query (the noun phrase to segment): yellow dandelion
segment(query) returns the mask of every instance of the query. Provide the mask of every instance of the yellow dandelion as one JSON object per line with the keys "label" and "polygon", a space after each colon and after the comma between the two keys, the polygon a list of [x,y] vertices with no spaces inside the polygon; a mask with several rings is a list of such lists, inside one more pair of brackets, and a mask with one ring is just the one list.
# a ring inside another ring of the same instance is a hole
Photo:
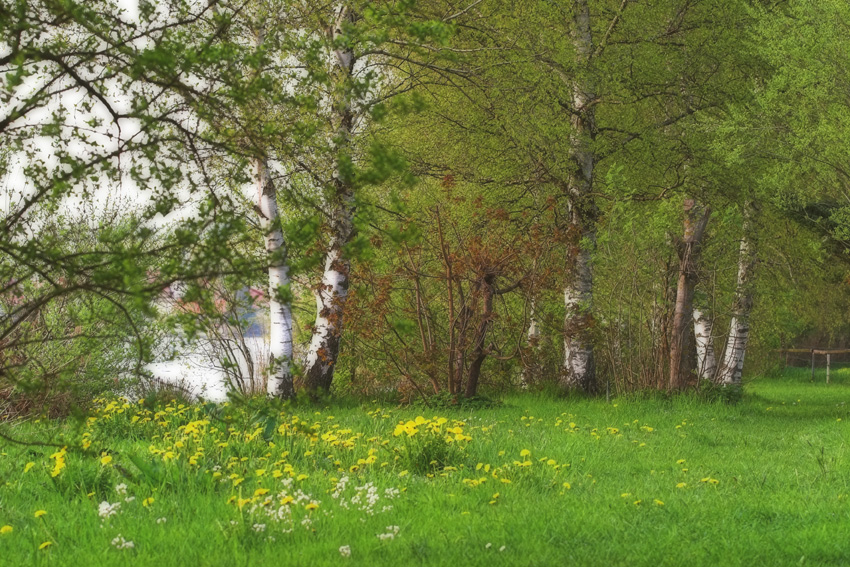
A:
{"label": "yellow dandelion", "polygon": [[145,499],[144,499],[142,503],[144,507],[148,507],[155,502],[155,499],[153,497],[149,497]]}
{"label": "yellow dandelion", "polygon": [[41,517],[47,514],[48,513],[44,510],[38,510],[34,513],[34,517],[37,518]]}
{"label": "yellow dandelion", "polygon": [[681,465],[685,463],[686,462],[685,459],[680,459],[675,462],[680,465]]}
{"label": "yellow dandelion", "polygon": [[681,482],[676,485],[676,488],[684,488],[688,485],[686,484],[687,483]]}
{"label": "yellow dandelion", "polygon": [[520,453],[520,457],[527,457],[531,455],[531,451],[527,449],[523,449]]}
{"label": "yellow dandelion", "polygon": [[27,462],[24,468],[24,473],[26,473],[28,472],[34,467],[35,463],[33,462]]}
{"label": "yellow dandelion", "polygon": [[51,541],[46,541],[41,544],[40,544],[38,549],[41,550],[43,550],[52,545],[54,543]]}
{"label": "yellow dandelion", "polygon": [[261,477],[265,475],[266,471],[266,469],[257,469],[255,472],[257,477]]}
{"label": "yellow dandelion", "polygon": [[566,482],[564,482],[562,486],[567,490],[570,490],[571,488],[571,487],[570,483]]}
{"label": "yellow dandelion", "polygon": [[302,473],[296,477],[296,481],[302,481],[308,478],[308,475]]}
{"label": "yellow dandelion", "polygon": [[3,535],[11,533],[13,531],[13,527],[9,525],[5,525],[1,527],[0,528],[0,535]]}
{"label": "yellow dandelion", "polygon": [[107,465],[113,461],[112,456],[104,454],[101,458],[100,461],[102,465]]}
{"label": "yellow dandelion", "polygon": [[315,502],[310,502],[304,507],[308,510],[314,510],[319,508],[319,505]]}
{"label": "yellow dandelion", "polygon": [[270,491],[267,489],[263,488],[259,488],[255,490],[254,495],[255,496],[262,496],[268,493]]}
{"label": "yellow dandelion", "polygon": [[656,506],[664,506],[664,502],[658,499],[655,499],[654,502]]}

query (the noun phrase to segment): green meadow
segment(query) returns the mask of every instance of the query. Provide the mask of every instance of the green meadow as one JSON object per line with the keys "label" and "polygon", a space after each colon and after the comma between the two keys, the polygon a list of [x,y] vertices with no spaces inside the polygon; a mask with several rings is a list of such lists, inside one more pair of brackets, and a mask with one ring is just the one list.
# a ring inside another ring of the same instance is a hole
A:
{"label": "green meadow", "polygon": [[0,565],[288,565],[840,565],[850,563],[850,405],[850,372],[833,372],[832,384],[812,383],[802,369],[748,383],[742,400],[736,405],[684,396],[671,398],[562,399],[531,394],[509,397],[495,407],[466,409],[396,407],[379,403],[271,408],[267,405],[207,406],[102,400],[90,419],[20,423],[6,431],[23,440],[56,442],[56,446],[3,444],[0,465]]}

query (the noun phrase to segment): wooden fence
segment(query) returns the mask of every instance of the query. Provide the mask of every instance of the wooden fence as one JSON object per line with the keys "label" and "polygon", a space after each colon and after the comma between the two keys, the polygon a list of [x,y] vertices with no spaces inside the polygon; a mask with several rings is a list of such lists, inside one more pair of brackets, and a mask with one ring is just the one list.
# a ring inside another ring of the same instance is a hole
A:
{"label": "wooden fence", "polygon": [[815,359],[816,355],[826,355],[826,382],[828,385],[830,378],[830,371],[831,355],[850,354],[850,349],[819,349],[813,348],[811,349],[782,349],[777,352],[784,353],[784,360],[786,367],[788,364],[788,356],[793,353],[800,354],[811,354],[811,380],[814,381],[815,369]]}

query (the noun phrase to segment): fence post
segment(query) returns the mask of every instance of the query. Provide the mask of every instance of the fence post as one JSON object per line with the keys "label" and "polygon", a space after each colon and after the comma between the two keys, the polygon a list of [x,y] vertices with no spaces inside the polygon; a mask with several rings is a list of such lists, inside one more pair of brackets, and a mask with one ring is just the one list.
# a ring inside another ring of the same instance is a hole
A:
{"label": "fence post", "polygon": [[815,351],[813,348],[811,351],[811,377],[810,381],[812,382],[814,381],[815,365]]}
{"label": "fence post", "polygon": [[830,374],[830,355],[831,354],[827,353],[826,358],[826,383],[829,384]]}

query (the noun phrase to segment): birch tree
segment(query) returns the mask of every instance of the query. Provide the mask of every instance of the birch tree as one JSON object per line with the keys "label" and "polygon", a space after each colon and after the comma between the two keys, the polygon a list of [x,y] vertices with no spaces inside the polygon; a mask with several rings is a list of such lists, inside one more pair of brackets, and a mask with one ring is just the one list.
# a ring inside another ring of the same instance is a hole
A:
{"label": "birch tree", "polygon": [[753,305],[753,272],[756,261],[755,252],[752,248],[751,235],[751,222],[748,211],[745,211],[738,261],[738,265],[735,295],[729,332],[722,360],[717,373],[717,382],[725,386],[741,386],[741,381],[745,356],[750,335],[750,328],[749,321]]}
{"label": "birch tree", "polygon": [[693,320],[695,340],[696,356],[696,371],[697,377],[701,380],[714,380],[717,369],[717,364],[714,346],[713,327],[713,321],[705,311],[698,307],[693,308]]}
{"label": "birch tree", "polygon": [[311,391],[330,389],[339,352],[344,319],[344,310],[350,284],[351,260],[344,248],[355,235],[354,218],[355,206],[351,162],[351,139],[357,116],[354,106],[355,86],[353,72],[358,60],[347,35],[356,17],[353,7],[346,3],[338,3],[328,33],[328,39],[333,48],[331,70],[332,107],[331,112],[333,170],[327,202],[330,238],[325,252],[324,265],[321,282],[314,292],[317,312],[313,334],[305,362],[304,376],[307,389]]}

